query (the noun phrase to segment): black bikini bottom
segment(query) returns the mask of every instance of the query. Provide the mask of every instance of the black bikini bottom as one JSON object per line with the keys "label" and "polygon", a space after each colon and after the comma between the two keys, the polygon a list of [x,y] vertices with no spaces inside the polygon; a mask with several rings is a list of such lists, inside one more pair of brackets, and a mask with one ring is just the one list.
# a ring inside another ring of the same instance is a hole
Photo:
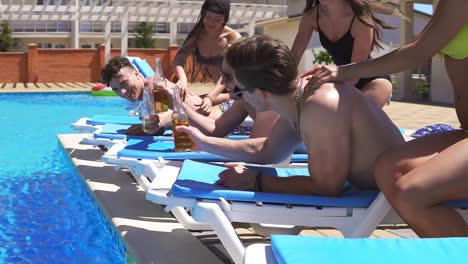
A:
{"label": "black bikini bottom", "polygon": [[382,78],[387,80],[391,82],[391,79],[389,75],[385,75],[383,76],[374,77],[368,78],[363,78],[359,79],[359,80],[355,85],[355,87],[361,90],[362,88],[370,82],[376,79]]}

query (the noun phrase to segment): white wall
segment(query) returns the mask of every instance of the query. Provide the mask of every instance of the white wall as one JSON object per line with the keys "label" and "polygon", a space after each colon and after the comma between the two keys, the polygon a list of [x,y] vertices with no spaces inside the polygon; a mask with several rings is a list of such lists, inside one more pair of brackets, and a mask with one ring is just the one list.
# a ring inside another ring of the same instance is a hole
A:
{"label": "white wall", "polygon": [[437,55],[432,59],[431,80],[431,101],[443,103],[447,103],[452,104],[454,103],[453,88],[451,83],[449,79],[445,68],[445,64],[442,58]]}

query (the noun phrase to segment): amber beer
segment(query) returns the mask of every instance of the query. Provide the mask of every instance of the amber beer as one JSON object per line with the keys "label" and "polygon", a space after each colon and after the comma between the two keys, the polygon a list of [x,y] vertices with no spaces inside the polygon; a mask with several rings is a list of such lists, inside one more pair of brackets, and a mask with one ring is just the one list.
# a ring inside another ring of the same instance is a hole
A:
{"label": "amber beer", "polygon": [[156,86],[153,90],[154,101],[155,101],[154,105],[154,109],[156,113],[159,113],[164,112],[169,110],[170,100],[170,96],[161,88]]}
{"label": "amber beer", "polygon": [[192,146],[192,142],[190,138],[187,133],[178,131],[175,129],[179,126],[189,126],[189,122],[188,117],[185,111],[182,99],[180,93],[181,92],[180,88],[176,85],[173,89],[173,106],[172,121],[173,135],[175,146],[175,151],[179,152],[186,151],[191,151]]}
{"label": "amber beer", "polygon": [[179,152],[190,151],[191,151],[192,146],[192,142],[190,138],[187,133],[183,132],[176,131],[176,127],[181,126],[188,126],[189,124],[188,120],[184,119],[180,119],[174,118],[172,120],[173,131],[173,135],[175,146],[175,151]]}

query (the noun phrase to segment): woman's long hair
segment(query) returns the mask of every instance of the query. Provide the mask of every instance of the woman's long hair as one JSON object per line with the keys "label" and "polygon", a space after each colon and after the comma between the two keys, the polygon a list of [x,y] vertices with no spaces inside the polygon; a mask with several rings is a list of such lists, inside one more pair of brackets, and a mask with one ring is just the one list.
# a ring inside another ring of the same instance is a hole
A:
{"label": "woman's long hair", "polygon": [[[346,0],[350,5],[355,15],[361,22],[370,27],[373,28],[373,39],[372,48],[376,47],[381,48],[383,47],[380,43],[382,39],[382,29],[393,29],[397,28],[386,23],[382,20],[377,17],[376,18],[376,14],[393,15],[403,16],[401,12],[398,9],[390,7],[390,6],[384,3],[379,3],[375,1],[369,0]],[[308,11],[312,8],[317,6],[320,4],[320,0],[307,0],[306,5],[304,12]]]}
{"label": "woman's long hair", "polygon": [[224,25],[226,25],[229,19],[230,11],[230,4],[229,0],[205,0],[203,4],[199,15],[197,21],[195,25],[186,38],[183,43],[176,56],[180,53],[189,52],[190,49],[193,59],[191,64],[191,83],[201,72],[202,78],[202,82],[206,81],[206,77],[210,77],[213,81],[217,81],[211,75],[207,68],[200,64],[194,51],[195,48],[194,45],[188,45],[189,41],[196,42],[204,28],[204,24],[203,21],[207,11],[209,11],[218,14],[224,15]]}

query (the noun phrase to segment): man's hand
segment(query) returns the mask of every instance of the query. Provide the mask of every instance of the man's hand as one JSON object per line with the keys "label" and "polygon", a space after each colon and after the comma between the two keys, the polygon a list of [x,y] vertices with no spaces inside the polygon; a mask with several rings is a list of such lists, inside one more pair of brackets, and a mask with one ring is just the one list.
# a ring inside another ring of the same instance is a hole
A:
{"label": "man's hand", "polygon": [[144,132],[142,124],[136,124],[131,126],[126,130],[125,134],[127,135],[131,135],[152,136],[159,136],[163,135],[165,131],[165,127],[163,126],[159,126],[160,120],[158,115],[156,114],[155,114],[150,117],[154,120],[151,123],[151,125],[148,132]]}
{"label": "man's hand", "polygon": [[212,101],[210,97],[206,96],[202,99],[201,105],[200,103],[198,111],[199,112],[204,115],[209,115],[211,112],[212,105]]}
{"label": "man's hand", "polygon": [[300,78],[305,77],[309,82],[307,86],[310,87],[314,88],[318,87],[324,83],[341,81],[342,80],[338,78],[338,67],[337,67],[333,65],[317,65],[305,73],[300,76],[302,77]]}
{"label": "man's hand", "polygon": [[159,136],[163,135],[166,129],[164,126],[160,127],[161,126],[153,126],[147,133],[143,131],[143,128],[141,124],[136,124],[131,126],[126,130],[125,134],[127,135],[140,136]]}
{"label": "man's hand", "polygon": [[192,141],[192,151],[201,151],[203,150],[203,146],[206,140],[207,136],[203,134],[200,130],[194,127],[190,126],[178,126],[177,128],[176,126],[176,131],[180,132],[184,132],[188,134],[188,135]]}
{"label": "man's hand", "polygon": [[143,132],[142,124],[134,124],[127,129],[125,133],[127,135],[142,135],[147,134]]}
{"label": "man's hand", "polygon": [[236,190],[255,191],[256,180],[257,172],[248,169],[244,166],[240,164],[232,164],[226,163],[225,166],[229,169],[222,171],[219,175],[220,179],[215,183],[219,185],[227,188]]}

